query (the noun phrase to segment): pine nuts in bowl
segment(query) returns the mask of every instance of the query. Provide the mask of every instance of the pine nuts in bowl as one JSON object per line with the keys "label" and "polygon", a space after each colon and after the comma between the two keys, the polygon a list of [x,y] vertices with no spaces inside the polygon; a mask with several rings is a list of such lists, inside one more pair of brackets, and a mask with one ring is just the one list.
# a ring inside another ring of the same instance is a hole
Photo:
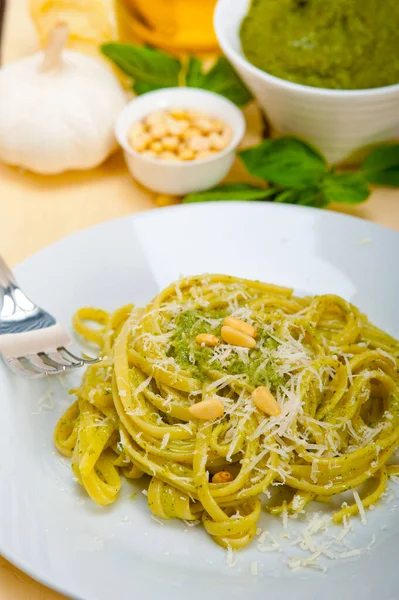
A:
{"label": "pine nuts in bowl", "polygon": [[126,162],[133,177],[151,190],[163,194],[183,195],[196,191],[207,189],[219,183],[228,172],[234,160],[236,148],[245,133],[245,121],[241,111],[230,101],[215,93],[193,88],[169,88],[148,93],[133,100],[123,109],[116,123],[116,136],[125,153]]}
{"label": "pine nuts in bowl", "polygon": [[221,120],[210,116],[200,111],[180,108],[173,108],[153,112],[142,119],[133,123],[128,134],[128,140],[132,148],[143,155],[163,160],[182,161],[201,160],[211,157],[225,149],[230,143],[232,139],[232,128]]}

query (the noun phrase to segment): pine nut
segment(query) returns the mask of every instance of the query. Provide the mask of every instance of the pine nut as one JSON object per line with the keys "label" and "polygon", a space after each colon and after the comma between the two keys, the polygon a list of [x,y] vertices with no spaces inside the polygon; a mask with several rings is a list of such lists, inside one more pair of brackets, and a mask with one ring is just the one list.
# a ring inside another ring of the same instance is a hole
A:
{"label": "pine nut", "polygon": [[226,124],[222,121],[218,119],[213,119],[212,122],[213,126],[213,130],[218,133],[222,132],[226,126]]}
{"label": "pine nut", "polygon": [[138,135],[132,139],[130,141],[131,144],[133,149],[139,152],[141,152],[146,149],[148,145],[152,140],[150,135],[146,133],[141,133],[143,134]]}
{"label": "pine nut", "polygon": [[135,137],[142,135],[144,132],[145,134],[145,129],[144,124],[140,122],[135,122],[131,127],[129,131],[129,136],[133,141]]}
{"label": "pine nut", "polygon": [[203,151],[209,150],[210,145],[209,143],[209,139],[206,137],[200,135],[196,135],[191,138],[188,143],[189,147],[193,150],[198,152]]}
{"label": "pine nut", "polygon": [[164,138],[167,134],[167,130],[164,124],[160,123],[160,124],[153,124],[149,130],[150,135],[154,138],[156,139],[160,139]]}
{"label": "pine nut", "polygon": [[276,400],[268,388],[264,386],[260,386],[253,391],[252,395],[252,399],[255,405],[258,409],[271,416],[277,416],[281,414],[281,410]]}
{"label": "pine nut", "polygon": [[220,344],[220,341],[218,337],[212,334],[198,334],[195,339],[198,344],[204,344],[209,347],[214,347]]}
{"label": "pine nut", "polygon": [[185,109],[176,108],[172,108],[169,112],[172,117],[177,120],[186,120],[187,118],[187,111],[183,110]]}
{"label": "pine nut", "polygon": [[180,149],[179,152],[178,157],[182,160],[193,160],[195,157],[194,153],[191,149],[187,148],[182,148],[184,149]]}
{"label": "pine nut", "polygon": [[232,475],[229,472],[225,471],[221,471],[212,476],[212,483],[227,483],[232,481],[233,479]]}
{"label": "pine nut", "polygon": [[161,141],[153,141],[150,146],[150,150],[152,150],[157,153],[159,153],[163,151],[164,149],[164,147]]}
{"label": "pine nut", "polygon": [[173,136],[165,136],[161,141],[163,145],[166,150],[175,150],[178,146],[179,142],[177,137]]}
{"label": "pine nut", "polygon": [[190,407],[189,411],[193,417],[203,420],[213,420],[218,418],[222,416],[224,411],[224,404],[220,399],[216,398],[211,398],[202,401]]}
{"label": "pine nut", "polygon": [[221,151],[222,150],[226,147],[226,142],[222,136],[217,133],[211,133],[209,136],[210,147],[213,149]]}
{"label": "pine nut", "polygon": [[195,120],[199,118],[203,117],[203,113],[200,112],[200,111],[193,109],[191,109],[187,111],[187,115],[189,118],[190,119],[194,121]]}
{"label": "pine nut", "polygon": [[182,134],[183,139],[185,140],[189,140],[194,137],[199,135],[199,130],[193,127],[188,127]]}
{"label": "pine nut", "polygon": [[194,121],[194,126],[198,128],[201,132],[206,134],[210,133],[213,129],[213,126],[211,120],[205,118],[201,118]]}
{"label": "pine nut", "polygon": [[238,318],[230,316],[224,319],[224,325],[230,327],[247,335],[255,339],[257,333],[256,329],[251,325]]}
{"label": "pine nut", "polygon": [[223,340],[228,343],[237,346],[248,348],[253,348],[256,346],[256,342],[254,338],[249,336],[234,328],[227,326],[223,326],[221,330],[221,335]]}
{"label": "pine nut", "polygon": [[184,132],[189,126],[189,122],[185,120],[176,120],[172,118],[168,118],[165,125],[167,130],[168,134],[175,135],[182,135]]}
{"label": "pine nut", "polygon": [[158,111],[148,115],[144,120],[145,124],[149,126],[163,124],[166,118],[166,112],[164,111]]}

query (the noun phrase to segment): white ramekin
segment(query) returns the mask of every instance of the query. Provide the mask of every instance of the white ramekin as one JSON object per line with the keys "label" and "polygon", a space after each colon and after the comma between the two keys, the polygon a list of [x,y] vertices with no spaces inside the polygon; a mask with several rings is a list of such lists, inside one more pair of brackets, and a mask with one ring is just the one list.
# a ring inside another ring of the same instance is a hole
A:
{"label": "white ramekin", "polygon": [[323,152],[331,163],[340,162],[348,158],[352,153],[372,144],[390,140],[399,135],[399,84],[385,87],[365,90],[333,90],[296,84],[265,73],[247,61],[242,52],[239,33],[241,23],[249,8],[250,0],[218,0],[215,15],[215,29],[221,48],[242,78],[251,90],[268,117],[274,131],[278,135],[294,134],[311,142]]}
{"label": "white ramekin", "polygon": [[[176,195],[184,195],[192,192],[204,190],[216,185],[226,176],[234,161],[235,151],[245,132],[245,120],[240,110],[230,101],[215,93],[193,88],[168,88],[148,93],[133,100],[124,107],[117,120],[115,128],[116,138],[124,150],[127,164],[132,175],[142,184],[155,192]],[[219,118],[232,127],[233,134],[230,144],[222,151],[207,159],[181,162],[162,160],[145,156],[133,150],[128,141],[128,133],[132,124],[152,112],[173,107],[191,109],[196,109],[215,117]]]}

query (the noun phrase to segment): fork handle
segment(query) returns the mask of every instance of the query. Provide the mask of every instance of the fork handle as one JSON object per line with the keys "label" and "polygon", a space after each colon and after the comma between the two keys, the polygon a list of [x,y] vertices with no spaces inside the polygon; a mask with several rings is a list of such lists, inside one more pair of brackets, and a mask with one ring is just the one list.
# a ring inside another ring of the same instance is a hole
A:
{"label": "fork handle", "polygon": [[0,288],[6,289],[12,286],[16,286],[17,284],[15,279],[11,271],[4,260],[0,254]]}

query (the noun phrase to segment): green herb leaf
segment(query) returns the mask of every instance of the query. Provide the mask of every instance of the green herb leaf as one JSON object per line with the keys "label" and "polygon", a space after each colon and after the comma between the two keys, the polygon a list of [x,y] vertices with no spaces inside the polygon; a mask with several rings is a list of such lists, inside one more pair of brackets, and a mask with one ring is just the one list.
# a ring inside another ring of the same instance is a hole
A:
{"label": "green herb leaf", "polygon": [[183,203],[189,203],[213,201],[236,201],[259,200],[263,200],[270,198],[279,192],[273,188],[262,188],[245,183],[230,183],[220,185],[208,190],[200,192],[195,192],[188,195],[183,199]]}
{"label": "green herb leaf", "polygon": [[368,175],[364,175],[368,182],[373,183],[378,185],[394,187],[399,187],[399,166],[386,169],[380,173],[374,173],[372,176]]}
{"label": "green herb leaf", "polygon": [[337,203],[358,204],[364,202],[370,196],[370,189],[361,174],[357,173],[329,173],[322,181],[320,188],[327,205],[328,204],[333,202]]}
{"label": "green herb leaf", "polygon": [[394,187],[399,186],[399,144],[393,144],[377,148],[370,153],[364,161],[361,167],[361,171],[364,177],[368,182],[383,185],[392,186]]}
{"label": "green herb leaf", "polygon": [[186,86],[208,90],[219,94],[227,98],[238,106],[244,106],[252,99],[252,95],[226,58],[221,56],[210,70],[205,73],[202,69],[202,64],[200,60],[191,56],[189,62],[186,75]]}
{"label": "green herb leaf", "polygon": [[295,204],[306,206],[312,206],[320,208],[325,207],[328,203],[319,187],[310,187],[310,188],[295,190],[297,189],[286,190],[280,193],[275,199],[276,202]]}
{"label": "green herb leaf", "polygon": [[251,174],[264,179],[276,185],[298,189],[316,184],[328,171],[325,158],[315,149],[301,140],[291,137],[284,137],[274,140],[267,140],[257,146],[239,153],[247,169]]}
{"label": "green herb leaf", "polygon": [[[101,52],[121,69],[125,74],[134,79],[133,89],[137,94],[141,94],[158,89],[169,87],[175,87],[179,85],[179,75],[182,69],[181,61],[168,54],[154,48],[114,42],[101,45]],[[186,86],[191,87],[202,88],[219,94],[229,99],[240,107],[247,104],[253,97],[225,57],[220,57],[212,68],[204,73],[202,62],[194,57],[190,57],[186,75]]]}
{"label": "green herb leaf", "polygon": [[111,60],[125,73],[134,79],[133,89],[137,94],[141,94],[158,89],[170,87],[174,87],[179,85],[179,74],[182,67],[181,63],[178,59],[152,48],[114,42],[101,45],[101,50],[104,55]]}
{"label": "green herb leaf", "polygon": [[188,87],[201,88],[204,79],[204,75],[202,72],[202,61],[195,57],[196,56],[191,55],[188,63],[186,75],[186,84]]}

